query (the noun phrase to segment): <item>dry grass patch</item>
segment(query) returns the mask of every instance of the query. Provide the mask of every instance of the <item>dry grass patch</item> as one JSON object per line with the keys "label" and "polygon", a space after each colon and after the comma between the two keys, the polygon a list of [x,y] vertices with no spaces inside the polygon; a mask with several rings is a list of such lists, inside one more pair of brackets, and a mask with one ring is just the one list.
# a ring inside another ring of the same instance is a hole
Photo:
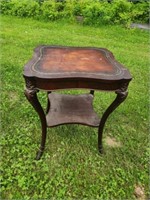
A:
{"label": "dry grass patch", "polygon": [[144,187],[143,187],[139,185],[135,185],[134,189],[134,193],[135,197],[139,200],[146,200],[145,191],[144,192]]}
{"label": "dry grass patch", "polygon": [[113,137],[107,136],[105,139],[106,144],[111,147],[120,147],[123,145],[121,143],[114,138]]}

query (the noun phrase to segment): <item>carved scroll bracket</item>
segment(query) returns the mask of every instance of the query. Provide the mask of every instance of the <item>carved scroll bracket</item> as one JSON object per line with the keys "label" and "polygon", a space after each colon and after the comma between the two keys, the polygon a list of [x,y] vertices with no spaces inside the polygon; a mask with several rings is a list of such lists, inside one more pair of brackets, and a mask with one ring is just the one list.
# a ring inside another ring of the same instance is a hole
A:
{"label": "carved scroll bracket", "polygon": [[128,93],[127,89],[128,87],[128,83],[122,83],[120,89],[116,90],[116,92],[115,92],[121,101],[122,101],[127,97]]}
{"label": "carved scroll bracket", "polygon": [[34,79],[32,78],[33,79],[27,78],[25,78],[26,86],[25,90],[25,94],[29,101],[31,101],[32,97],[38,92],[40,91],[36,88],[36,84]]}

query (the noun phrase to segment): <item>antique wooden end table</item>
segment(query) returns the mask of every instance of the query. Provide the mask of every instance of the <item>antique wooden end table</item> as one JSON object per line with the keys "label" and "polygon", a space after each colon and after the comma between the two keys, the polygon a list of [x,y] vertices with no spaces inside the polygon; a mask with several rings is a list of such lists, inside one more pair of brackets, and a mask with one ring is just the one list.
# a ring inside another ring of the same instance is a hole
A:
{"label": "antique wooden end table", "polygon": [[[81,124],[94,127],[98,127],[98,149],[101,154],[103,152],[102,139],[103,128],[108,117],[126,98],[128,93],[127,91],[128,85],[131,80],[131,76],[128,70],[118,62],[115,59],[112,53],[106,49],[102,48],[82,47],[45,46],[43,45],[35,48],[33,58],[25,65],[23,74],[26,84],[25,95],[38,114],[41,122],[42,130],[42,135],[40,148],[35,159],[39,160],[44,150],[46,139],[47,127],[53,127],[59,125],[71,123],[74,124]],[[94,110],[92,104],[94,96],[94,90],[110,91],[114,91],[117,95],[115,99],[109,107],[105,111],[101,119],[98,116]],[[89,89],[89,94],[70,95],[53,92],[60,89]],[[47,91],[48,97],[47,109],[44,111],[37,97],[37,93],[39,90],[43,90]]]}

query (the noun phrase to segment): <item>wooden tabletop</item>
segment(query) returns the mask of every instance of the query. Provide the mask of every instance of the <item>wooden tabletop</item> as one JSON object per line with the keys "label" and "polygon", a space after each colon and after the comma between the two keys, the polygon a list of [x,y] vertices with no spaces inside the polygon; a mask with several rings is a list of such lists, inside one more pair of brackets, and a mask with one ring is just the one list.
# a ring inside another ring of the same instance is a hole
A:
{"label": "wooden tabletop", "polygon": [[[94,84],[107,83],[107,86],[104,85],[104,89],[109,90],[114,90],[119,88],[120,81],[127,82],[131,81],[131,76],[128,70],[122,65],[117,61],[115,59],[112,53],[108,50],[103,48],[83,47],[74,47],[52,46],[43,46],[45,45],[35,48],[33,58],[25,65],[23,74],[25,78],[35,78],[37,87],[43,89],[61,89],[62,84],[62,89],[70,87],[73,88],[84,88],[103,89],[103,86],[97,86]],[[47,87],[47,84],[43,81],[51,81],[51,86]],[[72,86],[69,86],[69,81],[71,82]]]}

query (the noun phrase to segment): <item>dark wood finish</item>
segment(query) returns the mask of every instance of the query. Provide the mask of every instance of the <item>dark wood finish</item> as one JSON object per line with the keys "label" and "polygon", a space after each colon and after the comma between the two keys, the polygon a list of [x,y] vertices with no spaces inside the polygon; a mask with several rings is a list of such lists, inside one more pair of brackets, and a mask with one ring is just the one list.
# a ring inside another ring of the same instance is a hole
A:
{"label": "dark wood finish", "polygon": [[51,90],[64,89],[85,88],[105,90],[115,90],[120,88],[120,82],[125,81],[129,82],[131,78],[130,74],[127,69],[123,67],[120,63],[115,60],[112,53],[106,49],[102,48],[75,47],[68,47],[46,46],[40,46],[35,49],[33,58],[25,65],[24,70],[24,77],[34,77],[36,83],[36,87],[39,89]]}
{"label": "dark wood finish", "polygon": [[47,94],[47,103],[46,114],[47,114],[50,108],[50,102],[48,98],[48,96],[51,92],[52,91],[48,91]]}
{"label": "dark wood finish", "polygon": [[56,126],[64,124],[82,124],[94,127],[98,127],[100,122],[100,120],[99,118],[93,109],[92,103],[93,101],[93,95],[89,94],[73,95],[67,95],[54,93],[50,93],[52,94],[49,94],[49,102],[51,102],[51,105],[48,113],[46,117],[47,121],[47,126],[50,127]]}
{"label": "dark wood finish", "polygon": [[37,153],[36,159],[39,160],[43,153],[45,146],[46,139],[47,129],[46,118],[43,110],[40,103],[39,102],[37,96],[37,94],[35,94],[39,91],[37,89],[30,85],[29,86],[30,81],[28,81],[27,84],[27,88],[25,90],[25,95],[28,100],[34,108],[38,114],[40,118],[42,128],[42,132],[41,145],[38,152]]}
{"label": "dark wood finish", "polygon": [[124,84],[121,89],[116,91],[117,96],[116,97],[114,101],[112,103],[106,110],[102,116],[99,126],[98,131],[98,149],[100,153],[104,153],[103,152],[102,137],[104,126],[107,119],[112,112],[125,100],[128,94],[127,89],[127,88]]}
{"label": "dark wood finish", "polygon": [[[36,159],[40,159],[45,146],[47,127],[51,127],[68,123],[77,123],[94,127],[98,127],[98,148],[101,154],[103,150],[102,145],[102,136],[105,123],[110,114],[124,101],[127,96],[127,91],[128,85],[131,80],[131,76],[128,70],[122,65],[116,61],[112,53],[106,49],[102,48],[80,47],[71,47],[49,46],[39,46],[34,51],[33,58],[25,65],[23,75],[25,79],[26,83],[25,95],[37,112],[40,118],[42,127],[42,136],[40,149],[37,155]],[[117,95],[116,99],[112,103],[107,109],[100,120],[96,114],[92,107],[92,103],[94,96],[94,90],[115,91]],[[73,96],[75,95],[59,95],[55,93],[51,93],[51,91],[61,89],[89,89],[91,94]],[[46,114],[44,112],[37,98],[36,93],[41,89],[48,92],[48,98]]]}
{"label": "dark wood finish", "polygon": [[94,95],[94,90],[90,90],[90,94]]}

